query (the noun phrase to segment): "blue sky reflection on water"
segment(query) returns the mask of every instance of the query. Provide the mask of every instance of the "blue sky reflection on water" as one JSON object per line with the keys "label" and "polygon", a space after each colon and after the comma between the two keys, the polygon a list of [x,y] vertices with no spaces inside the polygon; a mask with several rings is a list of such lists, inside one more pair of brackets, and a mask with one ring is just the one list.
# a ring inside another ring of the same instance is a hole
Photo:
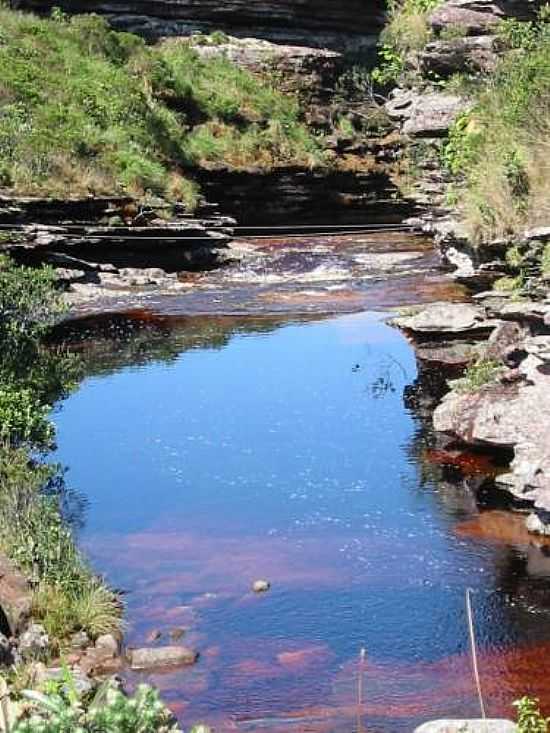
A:
{"label": "blue sky reflection on water", "polygon": [[[387,325],[379,314],[358,314],[306,323],[290,323],[269,332],[238,332],[222,348],[201,347],[199,342],[172,361],[119,366],[115,371],[88,377],[55,415],[58,431],[57,459],[69,466],[68,481],[90,500],[81,539],[95,563],[118,586],[128,590],[129,641],[143,644],[148,631],[179,623],[189,628],[189,639],[207,653],[195,671],[156,679],[185,721],[200,718],[259,716],[333,700],[336,708],[353,693],[339,677],[364,645],[379,664],[429,664],[466,651],[463,592],[470,585],[478,591],[479,641],[484,649],[502,648],[534,636],[530,625],[499,590],[523,564],[517,549],[462,540],[452,531],[455,523],[467,517],[473,504],[456,489],[423,478],[416,447],[421,424],[405,409],[402,389],[416,377],[415,357],[402,335]],[[382,666],[385,685],[374,675],[369,686],[379,706],[372,709],[380,730],[408,730],[415,713],[386,723],[381,711],[388,702],[405,704],[417,689],[442,676],[436,671],[394,674]],[[252,598],[248,590],[255,577],[269,577],[274,589],[263,599]],[[456,698],[457,712],[470,712],[475,699],[469,687]],[[547,632],[547,622],[536,627],[538,639]],[[307,651],[302,666],[291,656]]]}

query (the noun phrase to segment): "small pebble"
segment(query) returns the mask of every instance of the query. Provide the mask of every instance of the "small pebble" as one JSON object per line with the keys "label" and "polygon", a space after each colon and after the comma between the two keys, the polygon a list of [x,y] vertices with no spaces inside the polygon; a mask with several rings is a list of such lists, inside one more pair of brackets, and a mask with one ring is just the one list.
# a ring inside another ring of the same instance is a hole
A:
{"label": "small pebble", "polygon": [[269,581],[261,579],[254,582],[252,586],[252,590],[256,593],[261,593],[266,592],[270,589],[271,585]]}

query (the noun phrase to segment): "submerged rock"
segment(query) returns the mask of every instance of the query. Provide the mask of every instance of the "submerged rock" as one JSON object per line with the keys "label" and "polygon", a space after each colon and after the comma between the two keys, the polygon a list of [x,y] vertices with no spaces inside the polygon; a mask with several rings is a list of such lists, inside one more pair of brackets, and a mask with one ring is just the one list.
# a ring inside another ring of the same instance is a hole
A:
{"label": "submerged rock", "polygon": [[192,665],[197,661],[199,654],[195,651],[184,646],[164,646],[164,647],[132,649],[128,655],[131,668],[135,670],[144,670],[175,666]]}

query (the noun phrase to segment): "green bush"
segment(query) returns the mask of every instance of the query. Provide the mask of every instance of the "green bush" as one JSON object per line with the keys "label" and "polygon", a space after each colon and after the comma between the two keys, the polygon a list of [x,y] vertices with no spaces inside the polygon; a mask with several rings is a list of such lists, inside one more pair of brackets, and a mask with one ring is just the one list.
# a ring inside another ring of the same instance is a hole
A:
{"label": "green bush", "polygon": [[18,266],[5,257],[0,257],[0,442],[16,445],[25,443],[39,447],[49,447],[53,438],[53,429],[47,418],[51,403],[69,390],[76,381],[79,369],[76,358],[58,349],[47,349],[42,346],[39,339],[63,312],[64,306],[54,287],[54,275],[50,268],[35,269]]}
{"label": "green bush", "polygon": [[66,672],[59,682],[50,683],[47,692],[25,691],[24,695],[32,707],[32,712],[28,718],[17,723],[11,733],[100,733],[181,733],[170,711],[162,704],[156,691],[145,685],[139,685],[134,695],[129,698],[107,682],[101,687],[93,700],[87,701],[79,695],[70,673]]}
{"label": "green bush", "polygon": [[44,267],[38,269],[34,268],[20,267],[6,257],[0,256],[0,341],[7,347],[8,342],[13,344],[24,339],[35,339],[44,334],[64,309],[63,302],[54,290],[55,276],[52,268]]}
{"label": "green bush", "polygon": [[53,440],[54,430],[48,419],[50,409],[49,405],[42,404],[33,391],[26,389],[19,389],[11,387],[6,388],[0,387],[0,442],[13,444],[28,443],[44,447],[50,446]]}

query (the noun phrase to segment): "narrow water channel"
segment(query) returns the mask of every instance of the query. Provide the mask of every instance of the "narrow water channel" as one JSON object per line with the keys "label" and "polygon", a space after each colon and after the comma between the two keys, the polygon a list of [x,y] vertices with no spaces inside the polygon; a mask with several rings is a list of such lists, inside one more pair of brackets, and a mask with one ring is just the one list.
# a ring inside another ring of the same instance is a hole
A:
{"label": "narrow water channel", "polygon": [[[129,646],[147,645],[153,631],[163,634],[156,644],[169,643],[174,631],[186,630],[182,642],[200,650],[200,661],[192,668],[144,677],[127,673],[130,685],[142,678],[157,685],[185,727],[202,720],[220,731],[411,731],[416,724],[429,718],[478,715],[470,667],[464,604],[465,588],[472,587],[483,684],[490,715],[511,715],[511,701],[530,690],[550,700],[550,620],[547,587],[550,579],[550,553],[513,536],[483,538],[463,529],[479,516],[473,496],[461,483],[451,483],[426,458],[426,426],[404,405],[403,390],[416,379],[416,358],[403,336],[386,323],[384,312],[365,311],[346,315],[165,316],[145,312],[103,322],[99,337],[97,321],[77,326],[87,374],[80,388],[54,413],[59,435],[56,459],[68,467],[67,481],[88,500],[80,539],[97,569],[126,594]],[[249,588],[260,577],[272,582],[270,592],[256,596]],[[364,675],[364,705],[357,709],[357,675]]]}

